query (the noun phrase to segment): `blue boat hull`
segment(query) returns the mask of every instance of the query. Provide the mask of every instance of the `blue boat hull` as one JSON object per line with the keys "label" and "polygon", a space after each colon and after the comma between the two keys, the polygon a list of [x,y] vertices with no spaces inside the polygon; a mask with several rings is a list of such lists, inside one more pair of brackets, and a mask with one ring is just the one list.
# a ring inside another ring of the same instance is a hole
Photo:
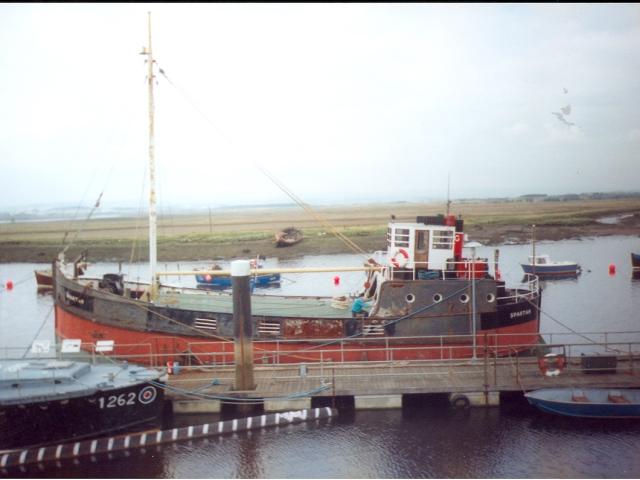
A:
{"label": "blue boat hull", "polygon": [[[562,389],[556,389],[554,393],[556,398],[540,398],[546,391],[538,391],[529,393],[525,395],[529,403],[545,413],[574,417],[587,418],[640,418],[640,403],[633,401],[629,403],[617,403],[601,399],[585,402],[573,401],[569,393],[567,398],[563,398],[563,394]],[[594,390],[586,390],[587,396],[593,396]],[[550,393],[554,390],[546,390]],[[565,390],[570,392],[570,388]]]}
{"label": "blue boat hull", "polygon": [[[207,277],[203,275],[196,275],[196,280],[199,285],[208,286],[219,288],[230,288],[232,284],[232,280],[231,277],[221,277],[213,276]],[[281,277],[279,273],[272,274],[268,274],[255,276],[250,277],[250,287],[261,287],[280,282]]]}
{"label": "blue boat hull", "polygon": [[577,264],[567,265],[538,265],[534,266],[530,264],[521,264],[522,267],[525,273],[538,275],[551,276],[575,276],[578,274],[579,268]]}

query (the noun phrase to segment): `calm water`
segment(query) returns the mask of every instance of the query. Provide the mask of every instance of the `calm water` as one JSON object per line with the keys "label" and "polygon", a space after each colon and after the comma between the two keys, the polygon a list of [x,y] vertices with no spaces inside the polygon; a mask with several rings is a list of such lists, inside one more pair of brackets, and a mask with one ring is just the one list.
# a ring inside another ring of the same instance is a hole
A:
{"label": "calm water", "polygon": [[[443,397],[411,397],[403,410],[355,412],[341,408],[339,417],[326,421],[244,433],[116,455],[112,458],[66,462],[60,466],[34,467],[24,472],[12,471],[11,476],[39,477],[256,478],[384,478],[469,477],[534,478],[638,478],[640,473],[640,421],[609,421],[575,420],[544,415],[531,407],[518,395],[503,400],[499,408],[452,411]],[[584,272],[578,279],[544,282],[542,332],[553,332],[558,341],[587,343],[568,329],[593,332],[589,338],[600,339],[595,332],[640,331],[640,281],[632,280],[629,252],[640,250],[640,239],[635,237],[608,237],[575,241],[539,243],[536,252],[550,254],[553,260],[578,260]],[[52,297],[37,294],[32,270],[47,266],[32,264],[0,264],[0,283],[10,279],[17,285],[12,292],[0,291],[0,348],[25,347],[35,338],[53,340]],[[342,294],[358,290],[363,280],[360,273],[340,273],[340,285],[334,285],[335,274],[285,275],[281,287],[266,292]],[[501,246],[500,251],[501,270],[508,284],[515,284],[523,278],[520,263],[531,253],[529,246]],[[311,256],[285,262],[269,259],[267,265],[293,266],[308,265],[360,265],[359,256],[341,255],[337,256]],[[214,415],[192,415],[164,419],[167,427],[216,421],[221,417]],[[128,272],[130,278],[144,278],[146,266],[136,264]],[[92,265],[91,274],[117,270],[117,265]],[[493,248],[480,247],[477,254],[493,259]],[[612,262],[618,268],[615,276],[608,275],[608,267]],[[185,269],[206,264],[181,263],[178,268]],[[187,285],[194,280],[182,276],[180,283]],[[172,263],[167,268],[176,269],[178,264]]]}

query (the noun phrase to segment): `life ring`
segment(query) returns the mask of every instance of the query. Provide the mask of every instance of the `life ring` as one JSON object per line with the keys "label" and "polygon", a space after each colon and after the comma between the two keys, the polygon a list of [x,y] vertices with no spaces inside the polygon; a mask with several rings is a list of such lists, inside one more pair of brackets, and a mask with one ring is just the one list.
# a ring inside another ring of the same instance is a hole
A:
{"label": "life ring", "polygon": [[390,263],[396,268],[403,268],[407,263],[409,259],[409,254],[406,249],[402,248],[397,248],[395,253],[390,259]]}
{"label": "life ring", "polygon": [[558,376],[566,365],[566,358],[564,354],[549,353],[544,356],[538,359],[538,363],[540,371],[546,376]]}

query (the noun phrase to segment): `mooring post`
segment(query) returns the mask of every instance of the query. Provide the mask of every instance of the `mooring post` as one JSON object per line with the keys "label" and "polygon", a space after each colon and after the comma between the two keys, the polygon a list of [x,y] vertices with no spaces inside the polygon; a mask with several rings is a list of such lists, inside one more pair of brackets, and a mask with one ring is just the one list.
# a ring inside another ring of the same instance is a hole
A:
{"label": "mooring post", "polygon": [[233,304],[234,337],[235,379],[234,390],[255,390],[253,362],[253,329],[251,311],[250,286],[250,263],[246,260],[231,261],[231,268]]}

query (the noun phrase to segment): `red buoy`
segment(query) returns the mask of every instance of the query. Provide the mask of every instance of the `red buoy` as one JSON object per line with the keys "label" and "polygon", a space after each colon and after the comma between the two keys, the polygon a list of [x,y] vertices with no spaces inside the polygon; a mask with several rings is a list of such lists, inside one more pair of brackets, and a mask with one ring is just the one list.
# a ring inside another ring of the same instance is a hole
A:
{"label": "red buoy", "polygon": [[14,285],[12,281],[10,280],[9,279],[6,283],[6,289],[8,290],[12,290]]}
{"label": "red buoy", "polygon": [[615,275],[616,273],[616,268],[615,264],[611,263],[613,264],[609,264],[608,271],[609,271],[609,275]]}
{"label": "red buoy", "polygon": [[340,281],[340,277],[336,275],[333,279],[333,282],[335,286],[339,285]]}

